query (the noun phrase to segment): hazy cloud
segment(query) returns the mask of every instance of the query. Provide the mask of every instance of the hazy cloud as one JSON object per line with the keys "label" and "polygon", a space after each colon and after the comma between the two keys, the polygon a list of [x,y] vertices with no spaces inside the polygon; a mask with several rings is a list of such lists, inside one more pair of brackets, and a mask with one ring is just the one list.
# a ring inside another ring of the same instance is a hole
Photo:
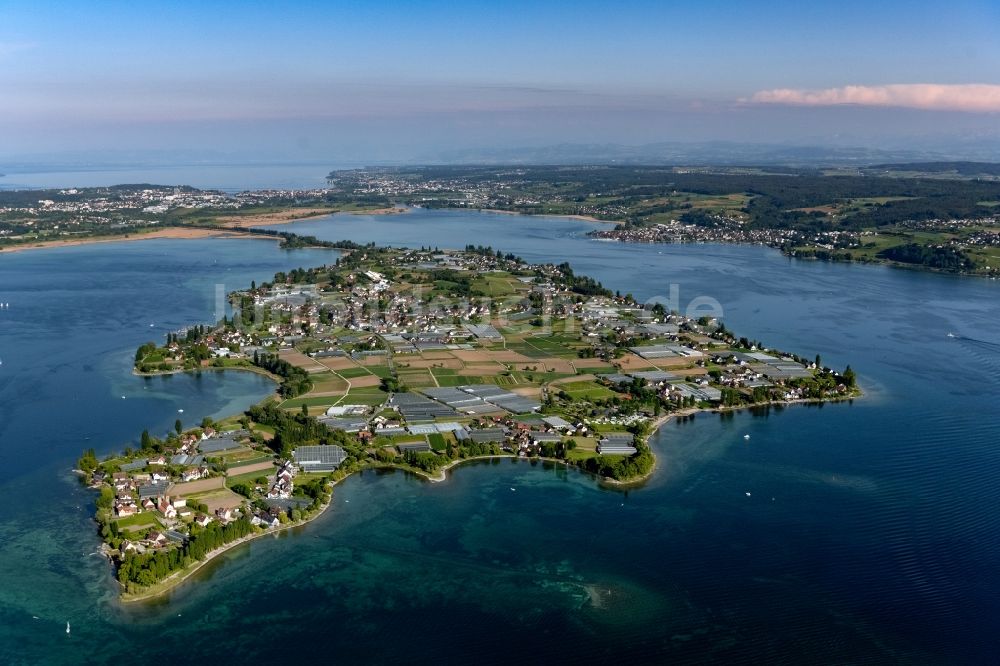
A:
{"label": "hazy cloud", "polygon": [[0,40],[0,58],[19,52],[35,48],[37,46],[35,43],[27,42],[20,42],[4,41]]}
{"label": "hazy cloud", "polygon": [[848,86],[818,90],[796,89],[775,89],[756,92],[748,101],[757,103],[805,106],[823,106],[850,105],[911,108],[930,110],[952,110],[972,112],[1000,112],[1000,85],[986,84],[893,84],[881,86]]}

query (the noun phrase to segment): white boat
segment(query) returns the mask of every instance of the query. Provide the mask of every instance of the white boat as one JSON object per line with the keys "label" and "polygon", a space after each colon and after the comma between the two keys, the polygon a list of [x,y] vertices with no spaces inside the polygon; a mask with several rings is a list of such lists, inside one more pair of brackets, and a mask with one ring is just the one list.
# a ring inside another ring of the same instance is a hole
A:
{"label": "white boat", "polygon": [[947,337],[951,338],[955,338],[956,336],[951,332],[950,331],[947,335]]}
{"label": "white boat", "polygon": [[748,440],[750,439],[750,435],[748,434],[746,434],[743,436],[744,440]]}
{"label": "white boat", "polygon": [[71,629],[70,628],[70,624],[67,620],[66,627],[66,633],[69,634],[70,634]]}

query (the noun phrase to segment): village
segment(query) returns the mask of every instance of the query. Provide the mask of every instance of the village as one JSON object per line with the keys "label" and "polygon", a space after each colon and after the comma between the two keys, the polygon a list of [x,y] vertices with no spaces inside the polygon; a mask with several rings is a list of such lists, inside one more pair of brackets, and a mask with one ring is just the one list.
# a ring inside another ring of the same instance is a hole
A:
{"label": "village", "polygon": [[706,316],[697,319],[611,291],[588,277],[575,275],[569,265],[530,265],[514,256],[475,246],[458,251],[364,247],[344,251],[333,265],[276,274],[274,281],[230,294],[233,316],[169,333],[164,346],[151,342],[136,350],[135,371],[150,380],[163,373],[236,369],[267,373],[281,383],[277,394],[241,415],[185,429],[181,421],[163,438],[144,433],[137,447],[100,461],[90,452],[79,463],[100,495],[98,517],[107,554],[116,562],[124,591],[135,595],[227,543],[308,520],[326,508],[333,483],[365,467],[396,467],[437,480],[461,461],[491,456],[543,459],[574,466],[611,483],[636,483],[650,475],[655,464],[647,439],[668,416],[780,403],[849,399],[860,394],[852,369],[837,373],[820,362],[777,351],[729,332],[721,322]]}

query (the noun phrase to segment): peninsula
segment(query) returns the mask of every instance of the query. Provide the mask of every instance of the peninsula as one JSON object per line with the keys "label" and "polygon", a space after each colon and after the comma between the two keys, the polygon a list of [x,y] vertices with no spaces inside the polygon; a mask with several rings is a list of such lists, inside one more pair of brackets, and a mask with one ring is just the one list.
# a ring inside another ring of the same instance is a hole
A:
{"label": "peninsula", "polygon": [[461,251],[389,248],[333,242],[342,254],[330,265],[275,274],[273,281],[230,294],[233,316],[169,333],[163,345],[151,341],[135,350],[135,372],[144,375],[232,368],[266,373],[280,382],[277,393],[243,414],[216,423],[206,417],[193,429],[178,419],[172,432],[159,436],[146,432],[124,452],[99,460],[94,451],[85,452],[77,466],[98,492],[96,520],[126,600],[150,598],[171,588],[213,556],[245,540],[312,519],[330,504],[333,483],[368,467],[394,467],[443,481],[445,470],[466,460],[497,456],[543,459],[573,466],[611,483],[639,483],[655,469],[647,437],[669,416],[793,402],[844,400],[860,395],[853,370],[836,371],[811,358],[783,352],[730,332],[720,320],[691,316],[614,292],[565,264],[534,265],[491,248],[470,246]]}
{"label": "peninsula", "polygon": [[671,166],[433,166],[356,169],[330,172],[326,187],[301,190],[266,190],[235,193],[151,185],[31,191],[0,191],[0,250],[95,242],[108,239],[254,234],[262,227],[337,212],[380,214],[403,211],[409,206],[464,209],[570,217],[606,223],[608,228],[595,228],[589,235],[597,239],[644,243],[725,243],[766,245],[795,258],[870,263],[991,277],[1000,276],[1000,164],[957,162],[826,168]]}

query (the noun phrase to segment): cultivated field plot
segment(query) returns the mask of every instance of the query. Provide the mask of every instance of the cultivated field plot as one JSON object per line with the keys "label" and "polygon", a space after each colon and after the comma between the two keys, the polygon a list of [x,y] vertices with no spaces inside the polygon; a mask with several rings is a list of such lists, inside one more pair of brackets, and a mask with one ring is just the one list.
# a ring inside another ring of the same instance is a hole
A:
{"label": "cultivated field plot", "polygon": [[462,370],[463,374],[470,375],[489,375],[498,374],[506,371],[507,369],[505,365],[497,364],[469,364]]}
{"label": "cultivated field plot", "polygon": [[250,449],[243,449],[243,450],[223,456],[221,460],[226,467],[238,466],[257,463],[271,458],[270,454]]}
{"label": "cultivated field plot", "polygon": [[115,520],[120,531],[129,532],[144,532],[149,529],[162,529],[162,524],[154,513],[150,511],[145,511],[128,517]]}
{"label": "cultivated field plot", "polygon": [[337,374],[346,379],[353,379],[359,377],[370,376],[371,374],[369,370],[360,366],[354,366],[356,367],[347,368],[340,370]]}
{"label": "cultivated field plot", "polygon": [[345,357],[330,357],[326,358],[313,359],[317,362],[331,370],[338,371],[350,368],[356,367],[357,364],[349,358]]}
{"label": "cultivated field plot", "polygon": [[598,358],[579,358],[572,361],[572,362],[575,367],[582,369],[591,369],[600,374],[612,373],[615,371],[614,366],[604,359]]}
{"label": "cultivated field plot", "polygon": [[461,352],[452,352],[445,350],[433,350],[429,351],[420,352],[420,356],[425,359],[438,360],[455,358],[457,353],[463,353]]}
{"label": "cultivated field plot", "polygon": [[468,363],[485,362],[516,363],[530,360],[530,358],[513,350],[507,349],[505,350],[462,350],[453,352],[456,357]]}
{"label": "cultivated field plot", "polygon": [[346,404],[360,404],[372,406],[381,405],[388,400],[389,394],[378,389],[362,388],[364,389],[352,389],[340,402]]}
{"label": "cultivated field plot", "polygon": [[233,509],[241,506],[245,500],[244,497],[226,488],[222,488],[186,496],[189,501],[196,501],[205,504],[209,513],[213,513],[220,508],[225,509]]}
{"label": "cultivated field plot", "polygon": [[269,472],[273,471],[275,466],[273,461],[265,461],[257,463],[228,468],[226,472],[226,477],[231,477],[263,471]]}
{"label": "cultivated field plot", "polygon": [[225,487],[225,479],[221,477],[216,477],[212,478],[204,479],[182,483],[174,484],[169,491],[173,495],[185,497],[190,495],[208,491]]}
{"label": "cultivated field plot", "polygon": [[434,378],[427,370],[421,370],[410,372],[399,371],[398,376],[401,383],[411,387],[425,387],[437,385]]}
{"label": "cultivated field plot", "polygon": [[471,289],[474,294],[492,297],[508,296],[520,291],[527,291],[528,287],[513,276],[505,275],[497,275],[487,274],[477,279],[472,282]]}
{"label": "cultivated field plot", "polygon": [[356,377],[350,379],[350,384],[352,388],[356,388],[375,387],[379,386],[381,382],[381,378],[375,375],[368,374],[364,376]]}
{"label": "cultivated field plot", "polygon": [[327,367],[321,364],[314,359],[296,350],[283,350],[279,352],[279,358],[295,366],[303,369],[310,373],[328,371]]}
{"label": "cultivated field plot", "polygon": [[342,377],[332,373],[325,373],[312,376],[313,388],[308,395],[325,395],[345,392],[349,386],[347,381]]}
{"label": "cultivated field plot", "polygon": [[652,359],[651,363],[661,369],[671,369],[686,368],[694,365],[694,360],[690,358],[678,357],[675,358]]}
{"label": "cultivated field plot", "polygon": [[577,381],[563,384],[554,384],[552,389],[566,392],[575,400],[583,400],[592,401],[608,399],[616,395],[613,391],[593,381]]}
{"label": "cultivated field plot", "polygon": [[618,365],[622,371],[643,370],[653,370],[658,368],[648,361],[631,352],[626,354],[617,360]]}
{"label": "cultivated field plot", "polygon": [[301,408],[303,404],[309,407],[328,407],[336,403],[344,401],[346,398],[342,395],[331,395],[329,396],[308,396],[293,398],[285,401],[280,404],[281,408],[290,410]]}
{"label": "cultivated field plot", "polygon": [[457,358],[437,359],[418,358],[408,358],[404,361],[397,361],[396,366],[399,368],[411,368],[415,369],[432,368],[441,368],[457,370],[464,367],[463,361]]}

